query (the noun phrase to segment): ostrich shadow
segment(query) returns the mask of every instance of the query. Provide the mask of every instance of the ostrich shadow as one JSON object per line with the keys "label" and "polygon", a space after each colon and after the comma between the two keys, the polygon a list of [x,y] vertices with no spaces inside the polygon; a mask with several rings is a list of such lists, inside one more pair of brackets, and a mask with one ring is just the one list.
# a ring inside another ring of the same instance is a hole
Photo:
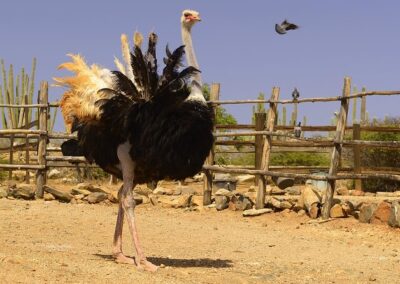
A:
{"label": "ostrich shadow", "polygon": [[[192,267],[218,268],[228,268],[233,266],[232,260],[224,259],[197,258],[191,259],[176,258],[158,257],[154,257],[148,256],[147,260],[158,266],[162,264],[166,266],[173,267],[187,268]],[[113,255],[97,254],[93,254],[96,256],[104,259],[108,261],[114,261]]]}

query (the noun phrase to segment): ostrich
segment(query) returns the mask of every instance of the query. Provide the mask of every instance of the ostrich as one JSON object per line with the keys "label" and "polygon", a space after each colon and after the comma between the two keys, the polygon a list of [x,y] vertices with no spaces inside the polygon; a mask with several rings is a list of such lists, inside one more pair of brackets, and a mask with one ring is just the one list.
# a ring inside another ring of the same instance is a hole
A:
{"label": "ostrich", "polygon": [[[69,88],[64,94],[60,104],[67,128],[72,132],[77,131],[78,139],[66,141],[62,146],[63,155],[83,154],[89,162],[95,162],[107,172],[115,175],[123,180],[123,184],[118,193],[119,201],[118,213],[113,242],[113,256],[118,263],[129,263],[148,271],[156,271],[158,267],[147,260],[140,244],[134,216],[135,202],[132,196],[132,191],[136,184],[155,181],[167,178],[177,180],[192,176],[200,171],[213,143],[212,129],[213,125],[212,111],[206,103],[201,91],[201,78],[199,74],[190,36],[190,28],[199,20],[198,13],[193,11],[184,11],[182,15],[182,32],[184,45],[171,52],[166,50],[165,66],[160,76],[157,71],[156,47],[157,37],[154,33],[150,33],[147,53],[143,54],[139,45],[135,44],[133,52],[129,56],[131,64],[128,68],[123,68],[125,72],[108,70],[97,65],[88,66],[80,55],[71,55],[72,61],[59,66],[75,73],[75,77],[55,78],[57,84]],[[125,256],[122,251],[122,230],[125,215],[127,220],[136,253],[136,259]],[[185,49],[189,66],[179,72],[179,68]]]}

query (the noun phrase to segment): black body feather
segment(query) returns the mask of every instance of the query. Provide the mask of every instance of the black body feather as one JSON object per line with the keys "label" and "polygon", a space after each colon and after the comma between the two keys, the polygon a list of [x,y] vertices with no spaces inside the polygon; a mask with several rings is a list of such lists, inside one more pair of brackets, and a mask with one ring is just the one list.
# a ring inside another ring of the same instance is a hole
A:
{"label": "black body feather", "polygon": [[128,141],[131,145],[130,155],[135,164],[134,182],[141,183],[169,179],[180,180],[194,175],[201,170],[203,164],[213,144],[213,113],[208,105],[203,102],[185,99],[190,95],[190,90],[188,80],[190,76],[199,71],[191,66],[179,71],[180,66],[184,52],[184,46],[179,47],[172,53],[167,49],[166,65],[160,77],[157,72],[157,62],[155,56],[155,47],[157,39],[156,35],[150,35],[148,52],[143,56],[142,51],[136,46],[132,56],[132,67],[135,78],[135,84],[120,72],[114,72],[116,86],[114,90],[105,89],[100,91],[114,92],[112,98],[100,100],[96,102],[100,107],[101,115],[99,120],[79,122],[74,122],[74,128],[78,133],[78,141],[73,142],[69,141],[63,143],[63,155],[83,155],[91,162],[95,162],[106,171],[121,178],[121,172],[117,155],[118,146]]}

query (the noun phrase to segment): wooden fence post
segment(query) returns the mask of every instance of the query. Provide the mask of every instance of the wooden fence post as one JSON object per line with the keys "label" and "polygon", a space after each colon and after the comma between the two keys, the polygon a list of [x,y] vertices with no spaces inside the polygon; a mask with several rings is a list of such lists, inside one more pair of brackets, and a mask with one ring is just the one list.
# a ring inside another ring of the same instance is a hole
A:
{"label": "wooden fence post", "polygon": [[[330,166],[329,171],[329,176],[333,176],[337,174],[338,168],[340,162],[342,149],[342,141],[344,136],[347,119],[349,104],[349,99],[345,99],[351,94],[351,81],[350,77],[345,77],[344,81],[343,94],[343,98],[341,101],[341,105],[340,112],[338,117],[335,138],[335,144],[332,153]],[[324,198],[325,202],[322,209],[322,218],[327,220],[330,216],[330,210],[332,206],[333,202],[333,197],[335,188],[336,180],[328,179],[327,186]]]}
{"label": "wooden fence post", "polygon": [[[263,135],[255,135],[255,169],[261,169],[261,163],[263,151],[264,143],[264,139]],[[266,115],[265,111],[260,113],[255,113],[255,130],[257,131],[261,131],[265,130]],[[255,185],[258,185],[259,177],[260,176],[256,176],[255,179]]]}
{"label": "wooden fence post", "polygon": [[[30,161],[29,150],[29,141],[28,134],[26,134],[25,143],[26,148],[25,151],[25,161],[26,165],[29,165]],[[27,129],[31,128],[29,126],[29,108],[25,107],[27,108],[24,108],[25,124],[25,128]],[[26,170],[25,182],[28,184],[30,183],[30,171],[28,170]],[[25,95],[24,102],[27,106],[28,104],[28,97],[26,96]]]}
{"label": "wooden fence post", "polygon": [[38,107],[39,113],[39,130],[46,131],[46,134],[40,134],[38,144],[38,150],[37,152],[39,165],[44,166],[44,169],[38,169],[36,176],[36,183],[37,187],[36,192],[36,198],[43,198],[44,191],[43,187],[45,183],[46,175],[46,147],[48,136],[47,130],[48,98],[48,83],[45,81],[41,81],[39,96],[38,100],[39,104],[45,104],[46,106]]}
{"label": "wooden fence post", "polygon": [[[11,134],[10,139],[10,143],[9,160],[9,164],[13,164],[14,156],[13,158],[14,150],[14,134]],[[13,171],[11,168],[9,171],[9,175],[8,179],[10,180],[12,179]]]}
{"label": "wooden fence post", "polygon": [[[361,153],[360,149],[360,145],[355,145],[353,146],[354,166],[354,173],[358,174],[361,173],[361,162],[360,153]],[[355,123],[354,125],[353,123],[353,140],[360,140],[361,136],[361,132],[360,125],[359,123]],[[362,183],[361,179],[356,179],[355,182],[355,190],[363,191],[362,190]]]}
{"label": "wooden fence post", "polygon": [[[277,104],[276,102],[279,98],[280,89],[277,87],[273,87],[272,92],[270,106],[268,113],[267,120],[266,130],[272,132],[274,129],[275,120],[277,111]],[[272,135],[265,135],[267,136],[263,139],[264,141],[263,150],[261,158],[261,170],[269,170],[270,155],[272,143]],[[258,184],[258,188],[256,202],[256,208],[259,209],[264,208],[265,203],[266,183],[266,177],[263,175],[259,175]]]}
{"label": "wooden fence post", "polygon": [[[212,188],[212,172],[209,170],[204,170],[204,174],[203,195],[203,205],[207,205],[211,204]],[[211,84],[210,93],[210,100],[211,102],[220,100],[219,99],[220,91],[220,84],[218,83],[213,83]],[[213,165],[214,163],[214,152],[215,142],[209,154],[209,155],[206,160],[206,165]],[[214,116],[216,120],[217,109],[219,106],[213,104],[212,108],[213,106]],[[215,122],[213,132],[215,132]]]}

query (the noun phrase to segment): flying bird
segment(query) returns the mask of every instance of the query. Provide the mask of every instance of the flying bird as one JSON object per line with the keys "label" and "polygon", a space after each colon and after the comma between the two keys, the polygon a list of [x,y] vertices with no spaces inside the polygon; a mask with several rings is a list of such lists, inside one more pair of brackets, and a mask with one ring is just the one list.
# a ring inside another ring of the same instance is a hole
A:
{"label": "flying bird", "polygon": [[[203,97],[201,86],[201,78],[192,44],[191,27],[201,19],[196,11],[185,10],[182,14],[181,22],[183,45],[172,52],[167,47],[162,74],[158,73],[156,51],[157,36],[152,32],[149,37],[147,52],[142,53],[140,37],[136,37],[132,53],[125,50],[123,55],[125,64],[115,59],[119,71],[111,71],[94,64],[89,67],[80,55],[71,55],[72,61],[61,64],[60,68],[74,72],[74,77],[54,78],[57,83],[68,88],[61,99],[61,108],[66,126],[72,132],[77,132],[77,140],[68,140],[62,145],[63,155],[84,155],[89,162],[94,162],[107,172],[115,175],[123,180],[123,184],[118,193],[119,207],[113,242],[113,256],[117,262],[134,264],[140,269],[155,271],[158,267],[147,260],[138,239],[134,210],[136,205],[132,195],[132,190],[137,184],[167,179],[180,180],[194,175],[199,172],[213,144],[213,113]],[[136,254],[135,259],[125,256],[122,251],[122,228],[125,215],[127,219]],[[188,66],[181,70],[183,54],[186,54]]]}
{"label": "flying bird", "polygon": [[294,30],[300,28],[297,25],[289,22],[285,19],[281,24],[275,24],[275,31],[279,34],[286,34],[288,30]]}

